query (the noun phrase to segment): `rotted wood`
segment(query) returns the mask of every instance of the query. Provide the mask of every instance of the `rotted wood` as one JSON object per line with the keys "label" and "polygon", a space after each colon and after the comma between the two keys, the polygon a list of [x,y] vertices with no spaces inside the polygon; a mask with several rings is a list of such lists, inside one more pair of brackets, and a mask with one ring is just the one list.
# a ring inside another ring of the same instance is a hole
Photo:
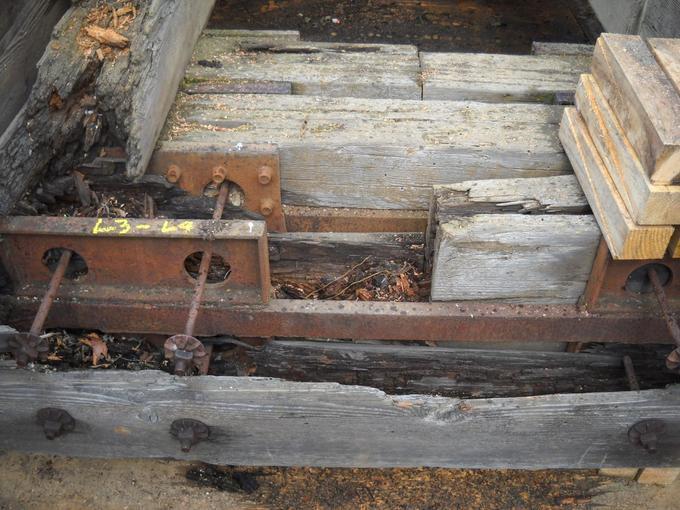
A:
{"label": "rotted wood", "polygon": [[[267,343],[260,349],[246,349],[237,357],[229,357],[226,352],[213,365],[213,369],[226,375],[246,374],[302,382],[337,382],[343,384],[370,386],[392,394],[421,393],[452,397],[471,398],[513,397],[561,393],[579,393],[627,390],[627,380],[621,355],[602,348],[599,354],[497,350],[469,350],[456,348],[397,345],[375,345],[341,342],[320,342],[275,340]],[[664,360],[669,347],[665,346],[659,352],[641,349],[633,353],[637,375],[644,390],[678,382],[678,376],[664,369]]]}
{"label": "rotted wood", "polygon": [[15,0],[4,2],[0,9],[0,134],[2,134],[25,103],[37,74],[36,64],[44,52],[53,28],[71,5],[68,0]]}
{"label": "rotted wood", "polygon": [[[193,46],[209,16],[215,0],[201,0],[189,3],[178,0],[133,1],[125,14],[113,16],[113,1],[85,0],[73,6],[58,24],[38,66],[37,78],[26,104],[0,138],[0,214],[9,214],[18,199],[46,172],[51,176],[59,175],[71,170],[74,166],[97,155],[102,146],[125,144],[127,153],[127,174],[133,178],[143,174],[178,87]],[[100,36],[102,29],[111,31],[108,38]],[[97,21],[92,23],[91,13]]]}
{"label": "rotted wood", "polygon": [[[14,369],[13,363],[0,362],[0,448],[74,456],[118,458],[142,457],[196,460],[217,464],[346,467],[393,467],[526,468],[657,467],[675,466],[680,452],[680,393],[677,387],[659,390],[554,395],[509,398],[461,399],[419,395],[394,396],[372,388],[324,383],[296,383],[270,379],[231,377],[197,377],[179,378],[157,371],[79,371],[60,373],[40,373]],[[659,439],[658,450],[653,456],[630,444],[627,430],[638,421],[651,417],[665,421],[668,432]],[[76,420],[74,431],[49,441],[35,418],[38,409],[49,406],[64,409]],[[184,453],[169,431],[172,421],[190,417],[210,427],[210,436]]]}

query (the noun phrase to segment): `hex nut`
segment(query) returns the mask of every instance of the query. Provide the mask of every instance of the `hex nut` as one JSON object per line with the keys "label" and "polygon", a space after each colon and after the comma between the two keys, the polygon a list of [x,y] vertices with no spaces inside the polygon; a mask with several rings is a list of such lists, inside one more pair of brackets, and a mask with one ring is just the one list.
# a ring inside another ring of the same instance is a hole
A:
{"label": "hex nut", "polygon": [[266,185],[270,183],[272,179],[273,171],[271,167],[264,164],[258,171],[258,182],[262,185]]}
{"label": "hex nut", "polygon": [[268,198],[265,198],[260,201],[260,212],[265,216],[269,216],[273,213],[274,209],[274,201]]}
{"label": "hex nut", "polygon": [[175,183],[179,181],[182,173],[180,167],[172,163],[168,168],[166,172],[166,180],[171,183]]}

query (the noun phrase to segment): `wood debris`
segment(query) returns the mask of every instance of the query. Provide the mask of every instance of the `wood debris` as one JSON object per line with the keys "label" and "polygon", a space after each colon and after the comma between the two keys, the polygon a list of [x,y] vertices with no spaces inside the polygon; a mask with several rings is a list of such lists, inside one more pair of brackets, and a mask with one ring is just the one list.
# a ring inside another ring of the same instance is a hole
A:
{"label": "wood debris", "polygon": [[100,43],[105,45],[120,48],[126,48],[130,43],[129,39],[112,29],[106,28],[102,28],[96,25],[91,25],[84,28],[86,34]]}

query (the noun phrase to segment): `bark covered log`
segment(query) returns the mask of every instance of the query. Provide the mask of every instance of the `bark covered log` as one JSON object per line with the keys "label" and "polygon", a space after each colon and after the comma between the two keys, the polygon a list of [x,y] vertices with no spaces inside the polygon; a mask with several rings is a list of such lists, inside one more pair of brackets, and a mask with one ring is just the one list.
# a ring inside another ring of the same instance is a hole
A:
{"label": "bark covered log", "polygon": [[[0,215],[9,214],[17,200],[44,175],[56,176],[70,171],[73,166],[97,156],[99,148],[108,145],[123,145],[127,151],[127,176],[133,178],[143,174],[195,44],[214,5],[214,0],[154,0],[112,1],[83,0],[72,7],[55,28],[51,41],[38,65],[38,76],[27,102],[0,139]],[[114,32],[119,37],[103,37],[97,28]]]}

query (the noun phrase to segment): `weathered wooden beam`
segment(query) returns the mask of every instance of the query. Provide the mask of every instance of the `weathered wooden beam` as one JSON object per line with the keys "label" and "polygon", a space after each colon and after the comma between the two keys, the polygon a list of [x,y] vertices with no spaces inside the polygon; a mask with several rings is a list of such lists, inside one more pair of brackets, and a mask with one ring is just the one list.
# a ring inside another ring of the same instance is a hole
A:
{"label": "weathered wooden beam", "polygon": [[[272,377],[301,382],[333,382],[374,387],[391,394],[421,393],[452,397],[481,398],[531,396],[558,393],[579,393],[629,390],[621,356],[604,352],[600,354],[498,350],[471,350],[458,348],[350,343],[346,342],[296,341],[275,340],[267,343],[259,350],[245,350],[241,355],[230,358],[224,353],[221,361],[214,362],[212,367],[227,375],[246,374],[263,377]],[[636,375],[646,389],[663,386],[676,380],[674,376],[662,370],[664,358],[650,359],[638,355],[635,359]]]}
{"label": "weathered wooden beam", "polygon": [[518,55],[447,53],[420,53],[421,58],[423,89],[423,100],[470,100],[496,102],[525,102],[554,103],[556,93],[573,92],[578,81],[578,76],[590,67],[590,56],[568,55]]}
{"label": "weathered wooden beam", "polygon": [[[58,24],[38,67],[38,75],[26,105],[0,138],[0,215],[9,213],[18,199],[46,172],[65,172],[96,153],[101,144],[125,144],[128,158],[127,172],[130,177],[138,177],[144,173],[167,113],[171,106],[194,44],[209,16],[215,0],[201,0],[190,2],[171,0],[133,1],[134,9],[117,18],[112,15],[112,6],[118,4],[109,0],[104,3],[93,0],[85,0],[73,6]],[[92,24],[90,15],[98,12],[98,25]],[[124,17],[128,20],[114,27]]]}
{"label": "weathered wooden beam", "polygon": [[312,207],[284,205],[283,209],[286,219],[286,227],[289,232],[391,232],[425,232],[428,220],[428,212],[421,210],[394,210],[343,208]]}
{"label": "weathered wooden beam", "polygon": [[597,150],[579,113],[575,108],[566,108],[560,132],[562,143],[573,164],[575,172],[587,197],[613,258],[626,260],[631,259],[659,259],[664,257],[674,229],[670,226],[640,226],[635,223],[616,189],[615,185]]}
{"label": "weathered wooden beam", "polygon": [[[0,364],[0,448],[14,450],[91,457],[148,457],[199,460],[216,464],[345,467],[404,467],[429,466],[479,468],[676,467],[680,453],[680,393],[675,386],[665,390],[483,399],[454,399],[418,395],[392,396],[371,388],[323,383],[294,383],[268,379],[228,377],[177,377],[155,371],[80,371],[61,373],[40,373],[15,369],[12,363]],[[653,456],[630,444],[626,433],[635,422],[652,417],[666,421],[668,433],[659,439],[658,450]],[[35,417],[41,407],[57,407],[66,410],[77,420],[73,432],[48,441]],[[172,421],[183,418],[199,419],[211,428],[210,438],[193,446],[186,454],[169,432]]]}
{"label": "weathered wooden beam", "polygon": [[184,84],[185,90],[193,90],[202,85],[204,90],[218,92],[229,84],[242,82],[263,83],[268,82],[291,83],[293,94],[318,96],[411,99],[421,99],[420,68],[417,47],[407,45],[393,45],[289,41],[287,37],[266,33],[259,35],[256,31],[247,38],[240,32],[233,35],[223,32],[202,37],[194,53],[191,64],[187,69]]}
{"label": "weathered wooden beam", "polygon": [[592,66],[592,73],[641,161],[652,182],[658,184],[669,184],[676,181],[680,174],[680,125],[677,121],[680,116],[680,98],[669,78],[661,68],[647,45],[641,37],[612,34],[603,34],[597,43]]}
{"label": "weathered wooden beam", "polygon": [[284,202],[289,205],[383,209],[428,209],[433,184],[447,184],[474,179],[550,176],[571,173],[571,168],[556,135],[562,108],[548,105],[494,104],[455,102],[336,98],[319,99],[305,96],[260,95],[181,96],[161,143],[161,150],[186,150],[223,149],[249,143],[273,143],[278,146],[281,160],[282,194]]}
{"label": "weathered wooden beam", "polygon": [[600,237],[600,231],[593,217],[589,215],[549,215],[482,214],[474,216],[461,217],[439,225],[435,241],[431,296],[433,301],[490,300],[519,303],[552,303],[575,304],[585,288]]}
{"label": "weathered wooden beam", "polygon": [[36,65],[50,39],[52,29],[71,5],[68,0],[24,0],[3,3],[0,12],[1,23],[11,22],[4,30],[0,24],[0,134],[2,134],[23,106],[28,97],[37,75]]}
{"label": "weathered wooden beam", "polygon": [[680,94],[680,39],[658,38],[647,39],[647,43],[652,51],[657,61],[673,84],[676,90]]}
{"label": "weathered wooden beam", "polygon": [[627,210],[634,222],[640,225],[667,225],[680,223],[680,186],[653,184],[630,143],[624,131],[603,95],[601,90],[591,75],[582,75],[576,94],[576,105],[586,125],[592,141]]}
{"label": "weathered wooden beam", "polygon": [[533,41],[531,53],[534,55],[571,55],[592,57],[594,50],[594,45],[588,44],[562,43],[546,42]]}

